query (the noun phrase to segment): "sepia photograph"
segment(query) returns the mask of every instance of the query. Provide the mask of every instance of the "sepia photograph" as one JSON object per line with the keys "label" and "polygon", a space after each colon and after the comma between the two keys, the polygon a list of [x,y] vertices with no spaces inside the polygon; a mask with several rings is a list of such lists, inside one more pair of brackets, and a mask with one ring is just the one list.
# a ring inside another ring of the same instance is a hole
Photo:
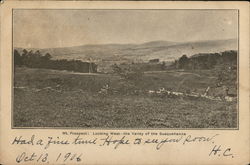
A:
{"label": "sepia photograph", "polygon": [[238,129],[239,110],[238,105],[238,86],[239,68],[238,63],[240,56],[238,49],[239,45],[239,12],[235,9],[23,9],[12,9],[12,59],[13,63],[12,76],[12,128],[71,128],[94,129]]}

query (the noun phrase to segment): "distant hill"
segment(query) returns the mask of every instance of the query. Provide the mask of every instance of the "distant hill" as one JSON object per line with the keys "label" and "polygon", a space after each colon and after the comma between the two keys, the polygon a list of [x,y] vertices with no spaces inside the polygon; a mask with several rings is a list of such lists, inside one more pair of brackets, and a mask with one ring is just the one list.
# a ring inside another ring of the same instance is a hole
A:
{"label": "distant hill", "polygon": [[[229,39],[227,40],[216,40],[206,41],[184,42],[155,41],[139,44],[115,44],[93,45],[88,45],[69,47],[59,48],[37,49],[33,48],[33,50],[39,50],[43,53],[50,53],[54,59],[74,59],[87,60],[90,58],[97,61],[102,60],[107,61],[132,60],[137,60],[148,61],[149,59],[158,58],[162,61],[169,61],[178,58],[184,54],[188,56],[199,53],[208,53],[219,52],[227,50],[237,50],[237,39]],[[24,48],[16,48],[20,50]]]}
{"label": "distant hill", "polygon": [[[237,39],[229,39],[225,40],[214,40],[206,41],[184,42],[156,41],[148,42],[140,44],[114,44],[92,45],[85,45],[79,46],[58,48],[36,49],[26,49],[29,50],[40,50],[42,54],[46,53],[50,53],[53,59],[76,59],[85,61],[90,59],[100,65],[109,65],[115,63],[147,61],[151,59],[160,59],[160,61],[172,61],[179,58],[184,54],[188,56],[200,53],[208,53],[221,52],[227,50],[237,50]],[[14,48],[21,52],[23,48]]]}

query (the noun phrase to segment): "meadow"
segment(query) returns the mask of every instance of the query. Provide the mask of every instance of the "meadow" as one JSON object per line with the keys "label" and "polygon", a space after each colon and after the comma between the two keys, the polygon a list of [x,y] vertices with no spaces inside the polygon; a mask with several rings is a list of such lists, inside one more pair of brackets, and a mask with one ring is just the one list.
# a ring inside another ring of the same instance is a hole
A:
{"label": "meadow", "polygon": [[[148,95],[147,91],[162,88],[174,91],[183,92],[192,92],[203,93],[208,86],[213,86],[216,81],[214,74],[207,71],[192,72],[180,71],[145,72],[142,77],[134,82],[127,82],[117,75],[113,74],[103,74],[99,73],[95,74],[68,72],[70,71],[60,71],[45,69],[34,69],[23,67],[15,67],[14,86],[13,123],[13,127],[63,127],[86,128],[130,128],[134,129],[153,128],[163,128],[161,129],[173,128],[237,128],[237,103],[233,102],[217,101],[205,99],[196,99],[177,97],[178,98],[159,97]],[[100,93],[100,91],[107,83],[110,90],[107,94]]]}

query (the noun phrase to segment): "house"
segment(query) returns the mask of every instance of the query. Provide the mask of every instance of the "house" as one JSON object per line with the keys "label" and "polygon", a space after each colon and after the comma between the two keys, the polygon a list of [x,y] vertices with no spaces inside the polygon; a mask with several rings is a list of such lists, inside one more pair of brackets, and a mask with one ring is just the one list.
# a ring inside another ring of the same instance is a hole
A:
{"label": "house", "polygon": [[158,59],[153,59],[149,60],[149,63],[159,63],[161,61]]}

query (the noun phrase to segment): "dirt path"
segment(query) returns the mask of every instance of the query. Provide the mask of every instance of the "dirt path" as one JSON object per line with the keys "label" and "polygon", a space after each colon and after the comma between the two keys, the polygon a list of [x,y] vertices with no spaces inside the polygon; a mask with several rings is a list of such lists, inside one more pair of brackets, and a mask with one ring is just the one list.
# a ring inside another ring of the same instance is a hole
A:
{"label": "dirt path", "polygon": [[83,73],[77,72],[73,72],[69,74],[82,75],[101,75],[103,74],[97,73]]}
{"label": "dirt path", "polygon": [[50,70],[51,73],[68,74],[77,75],[104,75],[101,73],[86,73],[78,72],[74,72],[63,70]]}
{"label": "dirt path", "polygon": [[147,71],[143,73],[179,73],[177,74],[181,76],[182,75],[189,74],[194,75],[198,77],[202,77],[202,76],[196,73],[189,72],[179,71]]}

